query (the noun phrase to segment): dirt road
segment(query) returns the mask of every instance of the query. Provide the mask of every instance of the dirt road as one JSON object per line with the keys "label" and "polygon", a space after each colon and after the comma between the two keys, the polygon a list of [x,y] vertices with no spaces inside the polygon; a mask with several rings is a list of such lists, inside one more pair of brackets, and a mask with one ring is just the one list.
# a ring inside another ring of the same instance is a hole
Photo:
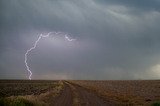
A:
{"label": "dirt road", "polygon": [[106,100],[104,100],[96,95],[96,94],[90,91],[89,90],[78,85],[66,82],[64,82],[65,86],[64,89],[59,96],[55,99],[55,104],[53,105],[58,106],[114,106],[115,104],[110,102]]}
{"label": "dirt road", "polygon": [[59,96],[55,99],[55,103],[54,106],[71,106],[73,103],[73,98],[71,89],[66,83],[64,89]]}

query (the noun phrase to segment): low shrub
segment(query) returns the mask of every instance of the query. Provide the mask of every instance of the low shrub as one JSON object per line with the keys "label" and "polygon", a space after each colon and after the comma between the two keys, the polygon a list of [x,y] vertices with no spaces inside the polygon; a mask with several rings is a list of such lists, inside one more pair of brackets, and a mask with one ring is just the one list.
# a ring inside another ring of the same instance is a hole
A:
{"label": "low shrub", "polygon": [[10,98],[0,98],[0,106],[34,106],[32,105],[34,104],[29,101],[25,99],[17,97],[17,98],[12,99]]}
{"label": "low shrub", "polygon": [[151,105],[153,106],[160,106],[160,102],[156,102]]}

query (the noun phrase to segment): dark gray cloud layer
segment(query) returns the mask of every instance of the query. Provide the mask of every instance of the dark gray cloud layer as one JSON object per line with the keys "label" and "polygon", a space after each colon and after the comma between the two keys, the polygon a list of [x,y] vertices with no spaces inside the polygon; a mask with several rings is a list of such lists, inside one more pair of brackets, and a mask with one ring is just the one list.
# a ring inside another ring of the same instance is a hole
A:
{"label": "dark gray cloud layer", "polygon": [[74,42],[66,42],[62,37],[42,39],[38,46],[29,56],[29,64],[33,72],[33,78],[36,79],[145,79],[160,78],[160,49],[159,51],[160,43],[160,1],[158,0],[115,0],[43,0],[1,0],[0,3],[0,56],[0,78],[27,78],[28,73],[25,68],[24,61],[24,54],[28,48],[32,46],[40,33],[46,33],[50,31],[61,31],[70,34],[70,37],[78,39]]}

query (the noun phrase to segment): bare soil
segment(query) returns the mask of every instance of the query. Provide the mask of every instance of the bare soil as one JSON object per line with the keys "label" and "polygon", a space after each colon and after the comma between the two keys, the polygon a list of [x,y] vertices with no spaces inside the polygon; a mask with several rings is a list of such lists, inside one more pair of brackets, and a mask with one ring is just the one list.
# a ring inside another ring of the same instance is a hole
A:
{"label": "bare soil", "polygon": [[39,80],[35,81],[13,80],[0,80],[0,99],[5,98],[11,97],[22,96],[31,97],[32,101],[35,100],[38,100],[45,103],[48,106],[48,105],[53,106],[118,106],[136,106],[138,105],[143,106],[141,105],[149,106],[155,103],[160,104],[160,80],[134,80],[122,81],[124,80],[115,81],[109,80],[111,81],[89,81],[85,80],[73,81],[45,81]]}
{"label": "bare soil", "polygon": [[57,98],[55,98],[54,103],[53,105],[56,106],[71,106],[73,103],[73,97],[71,89],[66,83],[64,86],[64,89],[63,90]]}
{"label": "bare soil", "polygon": [[[81,106],[115,106],[116,104],[110,101],[105,100],[101,98],[95,93],[87,89],[75,84],[71,83],[67,83],[69,82],[65,83],[65,87],[64,89],[59,96],[55,99],[55,103],[54,106],[70,106],[74,105]],[[78,97],[77,99],[78,99],[76,104],[73,104],[73,99],[76,98],[74,94],[73,93],[75,92],[76,93]],[[74,86],[74,90],[73,89]]]}
{"label": "bare soil", "polygon": [[160,106],[160,80],[112,80],[96,81],[78,80],[80,81],[76,80],[78,81],[69,81],[71,82],[78,85],[90,90],[94,93],[98,94],[98,96],[108,101],[108,100],[111,101],[116,102],[116,104],[121,105],[145,105],[149,106],[155,103],[159,104]]}
{"label": "bare soil", "polygon": [[77,92],[79,97],[78,100],[79,98],[79,104],[77,105],[86,106],[115,106],[116,104],[112,102],[105,99],[105,100],[101,98],[95,93],[83,87],[79,86],[75,84],[72,84],[76,89]]}

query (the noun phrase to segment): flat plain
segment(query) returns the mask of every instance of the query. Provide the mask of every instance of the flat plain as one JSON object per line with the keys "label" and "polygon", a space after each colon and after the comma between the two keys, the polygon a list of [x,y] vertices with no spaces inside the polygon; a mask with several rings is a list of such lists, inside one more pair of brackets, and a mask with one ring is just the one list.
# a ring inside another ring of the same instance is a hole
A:
{"label": "flat plain", "polygon": [[143,106],[148,106],[152,105],[159,106],[160,104],[160,80],[105,80],[101,81],[93,80],[0,80],[0,106],[14,106],[18,105],[29,106],[37,106],[41,105],[42,106],[138,106],[136,105]]}

